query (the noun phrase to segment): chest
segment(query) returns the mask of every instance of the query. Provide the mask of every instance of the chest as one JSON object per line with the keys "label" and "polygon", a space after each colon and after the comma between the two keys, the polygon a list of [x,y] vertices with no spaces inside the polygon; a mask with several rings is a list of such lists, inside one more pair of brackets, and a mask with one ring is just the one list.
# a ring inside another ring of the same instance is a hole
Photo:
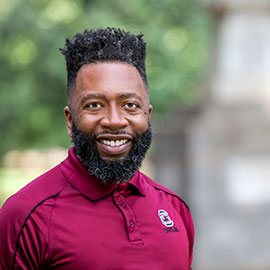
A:
{"label": "chest", "polygon": [[120,194],[116,194],[100,201],[93,202],[89,201],[89,204],[70,204],[67,202],[62,202],[55,208],[52,218],[50,240],[50,263],[53,269],[149,269],[187,269],[188,259],[188,241],[185,227],[180,215],[169,201],[164,198],[147,197],[137,196],[125,196]]}

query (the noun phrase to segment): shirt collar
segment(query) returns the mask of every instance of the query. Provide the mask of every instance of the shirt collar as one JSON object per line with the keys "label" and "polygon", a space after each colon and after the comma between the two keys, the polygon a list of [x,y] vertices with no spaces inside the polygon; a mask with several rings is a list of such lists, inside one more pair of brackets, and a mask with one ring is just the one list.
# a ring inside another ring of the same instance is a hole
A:
{"label": "shirt collar", "polygon": [[[89,174],[86,168],[82,164],[77,157],[74,151],[74,147],[71,147],[68,153],[68,157],[61,164],[61,169],[63,173],[74,188],[78,190],[80,193],[92,200],[97,200],[102,198],[108,195],[120,185],[116,184],[103,184],[94,176]],[[130,184],[139,191],[140,195],[145,196],[145,188],[143,178],[143,176],[138,170],[133,177],[129,181]]]}

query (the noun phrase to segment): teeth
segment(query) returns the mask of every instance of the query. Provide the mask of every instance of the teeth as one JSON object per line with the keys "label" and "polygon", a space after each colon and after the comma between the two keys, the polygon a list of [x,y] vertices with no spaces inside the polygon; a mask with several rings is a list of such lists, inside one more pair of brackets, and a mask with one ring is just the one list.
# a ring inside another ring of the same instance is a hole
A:
{"label": "teeth", "polygon": [[101,140],[102,143],[113,147],[122,145],[126,143],[127,143],[128,140],[126,139],[123,139],[119,140],[115,140],[117,141],[110,140],[112,141],[106,140]]}

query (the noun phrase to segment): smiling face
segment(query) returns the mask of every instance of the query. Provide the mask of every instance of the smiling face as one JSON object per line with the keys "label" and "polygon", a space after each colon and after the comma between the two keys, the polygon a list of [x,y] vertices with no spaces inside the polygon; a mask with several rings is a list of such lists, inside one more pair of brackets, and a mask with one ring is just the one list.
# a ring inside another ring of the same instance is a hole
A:
{"label": "smiling face", "polygon": [[143,135],[148,130],[152,107],[149,103],[149,96],[139,73],[135,67],[126,63],[118,62],[100,62],[85,65],[80,69],[77,76],[76,83],[69,98],[69,103],[70,109],[67,105],[64,110],[67,122],[69,136],[72,137],[72,124],[76,125],[77,129],[85,134],[91,135],[95,134],[95,141],[98,152],[101,158],[105,160],[120,160],[126,157],[132,148],[135,137]]}

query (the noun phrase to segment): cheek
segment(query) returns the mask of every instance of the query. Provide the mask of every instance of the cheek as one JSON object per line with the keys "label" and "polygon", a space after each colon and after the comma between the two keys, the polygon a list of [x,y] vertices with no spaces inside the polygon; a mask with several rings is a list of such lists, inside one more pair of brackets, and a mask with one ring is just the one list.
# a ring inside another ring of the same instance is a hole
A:
{"label": "cheek", "polygon": [[148,115],[137,115],[139,116],[134,116],[131,120],[130,118],[130,123],[133,128],[135,133],[139,135],[143,134],[147,129],[148,127]]}
{"label": "cheek", "polygon": [[84,115],[79,115],[75,121],[75,123],[79,129],[87,133],[92,132],[95,130],[99,122],[99,117],[98,117],[94,115],[86,114],[82,114]]}

